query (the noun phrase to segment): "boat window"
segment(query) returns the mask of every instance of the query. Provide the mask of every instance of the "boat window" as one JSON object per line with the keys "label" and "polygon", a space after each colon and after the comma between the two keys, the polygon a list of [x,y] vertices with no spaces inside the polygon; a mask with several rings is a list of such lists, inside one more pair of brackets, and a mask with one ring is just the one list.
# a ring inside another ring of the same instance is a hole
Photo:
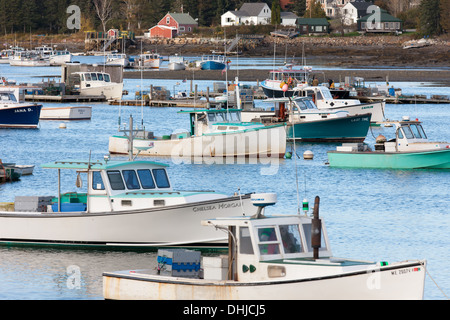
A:
{"label": "boat window", "polygon": [[230,117],[230,122],[240,122],[240,112],[231,112],[229,113]]}
{"label": "boat window", "polygon": [[299,230],[298,225],[281,225],[280,228],[281,239],[285,253],[298,253],[302,252],[301,243],[301,239]]}
{"label": "boat window", "polygon": [[101,178],[101,173],[98,171],[94,171],[93,174],[92,185],[92,189],[95,190],[105,190],[105,189],[102,177]]}
{"label": "boat window", "polygon": [[333,98],[329,90],[324,89],[320,92],[322,93],[324,98],[327,99],[333,99]]}
{"label": "boat window", "polygon": [[91,81],[92,79],[91,80],[91,75],[88,73],[85,74],[86,81]]}
{"label": "boat window", "polygon": [[420,132],[423,139],[427,139],[427,137],[421,125],[418,124],[417,127],[419,132]]}
{"label": "boat window", "polygon": [[97,74],[95,73],[91,73],[91,77],[93,81],[97,81]]}
{"label": "boat window", "polygon": [[261,255],[279,254],[280,252],[279,244],[277,240],[276,232],[274,227],[264,227],[258,229],[259,250],[260,250]]}
{"label": "boat window", "polygon": [[97,75],[99,81],[103,81],[103,74],[99,73]]}
{"label": "boat window", "polygon": [[165,169],[153,169],[153,175],[156,181],[156,186],[157,184],[158,188],[170,188],[170,184],[168,179],[167,174]]}
{"label": "boat window", "polygon": [[249,228],[247,227],[241,227],[240,230],[239,235],[240,253],[243,254],[254,254],[254,253],[250,236]]}
{"label": "boat window", "polygon": [[411,125],[410,128],[411,128],[414,135],[417,139],[425,138],[421,135],[421,133],[417,125]]}
{"label": "boat window", "polygon": [[120,171],[116,170],[112,171],[107,171],[108,178],[111,186],[112,191],[113,190],[124,190],[125,188]]}
{"label": "boat window", "polygon": [[150,170],[146,169],[139,169],[141,170],[137,170],[138,175],[143,189],[153,189],[156,187]]}
{"label": "boat window", "polygon": [[127,189],[131,190],[140,189],[139,181],[138,181],[136,173],[134,170],[123,170],[122,173],[124,179],[127,187]]}
{"label": "boat window", "polygon": [[413,133],[412,132],[410,127],[408,126],[402,126],[401,129],[401,131],[402,129],[404,134],[407,139],[413,139],[414,137]]}
{"label": "boat window", "polygon": [[81,81],[84,81],[84,74],[81,74]]}
{"label": "boat window", "polygon": [[305,100],[304,102],[308,109],[316,109],[316,108],[314,104],[311,100]]}
{"label": "boat window", "polygon": [[[311,234],[312,224],[310,223],[306,224],[302,224],[305,237],[306,241],[306,246],[309,252],[313,251],[312,245],[311,242],[311,238],[312,232]],[[319,248],[325,248],[325,245],[324,234],[322,230],[321,235],[321,247]]]}
{"label": "boat window", "polygon": [[296,101],[295,103],[300,110],[304,110],[308,109],[306,104],[305,101]]}
{"label": "boat window", "polygon": [[221,113],[217,113],[216,116],[216,121],[219,122],[226,122],[227,120],[225,113],[219,112]]}
{"label": "boat window", "polygon": [[108,74],[104,74],[104,81],[106,82],[110,82],[111,80],[110,79],[110,75]]}
{"label": "boat window", "polygon": [[323,97],[320,91],[317,91],[316,94],[316,99],[318,100],[322,100],[323,98]]}

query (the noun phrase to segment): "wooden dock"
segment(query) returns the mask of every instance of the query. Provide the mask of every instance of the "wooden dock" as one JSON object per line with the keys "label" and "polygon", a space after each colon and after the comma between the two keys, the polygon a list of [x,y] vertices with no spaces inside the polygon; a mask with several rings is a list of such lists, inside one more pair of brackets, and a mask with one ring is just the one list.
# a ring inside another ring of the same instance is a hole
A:
{"label": "wooden dock", "polygon": [[354,98],[359,99],[363,103],[368,103],[373,102],[384,101],[389,104],[450,104],[450,99],[446,98],[432,98],[434,97],[429,98],[422,96],[377,96],[370,97],[366,96],[358,96]]}
{"label": "wooden dock", "polygon": [[202,100],[185,99],[181,100],[113,100],[109,101],[110,105],[136,106],[162,107],[167,107],[188,108],[207,108],[210,106],[216,105],[215,103],[209,102]]}

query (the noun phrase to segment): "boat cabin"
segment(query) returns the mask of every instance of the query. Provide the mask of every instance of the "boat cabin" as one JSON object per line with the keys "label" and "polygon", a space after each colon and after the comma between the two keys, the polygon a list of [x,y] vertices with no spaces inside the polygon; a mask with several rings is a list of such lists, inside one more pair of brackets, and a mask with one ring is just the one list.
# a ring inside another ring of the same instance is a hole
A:
{"label": "boat cabin", "polygon": [[[286,280],[298,278],[299,274],[290,268],[300,264],[306,265],[315,263],[316,259],[320,258],[323,263],[333,265],[330,245],[325,226],[322,221],[319,246],[312,237],[313,223],[313,218],[306,215],[278,215],[276,216],[246,217],[221,218],[204,221],[201,223],[206,226],[212,226],[225,230],[229,230],[230,235],[229,256],[204,258],[204,278],[208,279],[211,275],[207,265],[221,265],[209,260],[225,260],[230,263],[222,263],[223,269],[222,278],[210,280],[258,281],[277,280]],[[315,256],[314,247],[318,248],[318,256]]]}
{"label": "boat cabin", "polygon": [[84,161],[59,161],[46,164],[41,167],[48,169],[58,169],[58,175],[61,169],[77,170],[77,186],[82,188],[82,181],[81,174],[86,174],[86,191],[82,193],[69,193],[64,195],[58,190],[58,198],[52,206],[53,212],[62,212],[85,211],[92,213],[99,212],[118,211],[156,207],[174,204],[172,187],[166,171],[167,165],[149,161],[110,161],[106,158],[105,161],[88,162]]}
{"label": "boat cabin", "polygon": [[406,151],[410,151],[416,147],[419,147],[419,145],[426,145],[428,149],[432,147],[432,145],[439,145],[439,143],[427,143],[428,139],[426,134],[420,122],[416,120],[411,120],[407,117],[405,117],[400,121],[390,123],[395,125],[395,138],[385,141],[382,140],[375,144],[375,150],[378,151],[393,152]]}
{"label": "boat cabin", "polygon": [[239,130],[241,126],[246,123],[241,122],[241,110],[237,109],[204,109],[200,110],[179,111],[179,113],[190,113],[190,133],[192,136],[196,135],[198,136],[207,133],[219,132],[234,131]]}
{"label": "boat cabin", "polygon": [[71,75],[71,83],[73,83],[74,87],[78,87],[81,89],[92,87],[98,87],[109,84],[111,83],[111,79],[110,74],[101,72],[76,72]]}
{"label": "boat cabin", "polygon": [[269,80],[278,81],[283,81],[287,83],[288,81],[292,80],[300,83],[303,82],[307,83],[309,78],[309,75],[311,71],[311,69],[307,67],[300,69],[295,69],[291,67],[287,67],[282,69],[270,71],[269,76]]}

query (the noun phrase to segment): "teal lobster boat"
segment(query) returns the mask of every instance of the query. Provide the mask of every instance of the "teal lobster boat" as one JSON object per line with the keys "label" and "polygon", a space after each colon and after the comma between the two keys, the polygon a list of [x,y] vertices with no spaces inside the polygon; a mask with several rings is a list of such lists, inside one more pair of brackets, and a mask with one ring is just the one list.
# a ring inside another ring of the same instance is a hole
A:
{"label": "teal lobster boat", "polygon": [[395,127],[395,138],[387,141],[383,136],[378,136],[373,152],[367,145],[359,144],[345,144],[337,148],[337,151],[328,151],[328,159],[330,167],[380,168],[391,169],[450,169],[450,143],[444,142],[433,142],[429,141],[422,127],[421,122],[416,120],[412,121],[405,117],[401,121],[391,122]]}
{"label": "teal lobster boat", "polygon": [[263,102],[269,106],[264,109],[258,108],[243,110],[241,113],[243,121],[247,121],[251,122],[260,121],[264,123],[286,123],[287,127],[287,140],[295,139],[304,142],[363,142],[367,135],[370,126],[372,113],[350,115],[347,110],[319,109],[317,107],[309,97],[295,97],[293,98],[275,98],[267,99]]}

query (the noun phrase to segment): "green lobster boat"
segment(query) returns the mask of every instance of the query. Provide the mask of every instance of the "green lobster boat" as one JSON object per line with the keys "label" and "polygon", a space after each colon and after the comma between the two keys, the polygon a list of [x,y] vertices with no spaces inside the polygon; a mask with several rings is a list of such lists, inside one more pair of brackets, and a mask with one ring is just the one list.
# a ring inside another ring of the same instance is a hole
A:
{"label": "green lobster boat", "polygon": [[389,122],[395,126],[395,138],[387,141],[383,136],[378,136],[373,152],[367,145],[359,144],[344,144],[333,151],[328,151],[328,159],[330,167],[378,168],[395,169],[450,169],[450,143],[444,142],[435,142],[429,141],[422,127],[421,122],[404,117],[402,121]]}

